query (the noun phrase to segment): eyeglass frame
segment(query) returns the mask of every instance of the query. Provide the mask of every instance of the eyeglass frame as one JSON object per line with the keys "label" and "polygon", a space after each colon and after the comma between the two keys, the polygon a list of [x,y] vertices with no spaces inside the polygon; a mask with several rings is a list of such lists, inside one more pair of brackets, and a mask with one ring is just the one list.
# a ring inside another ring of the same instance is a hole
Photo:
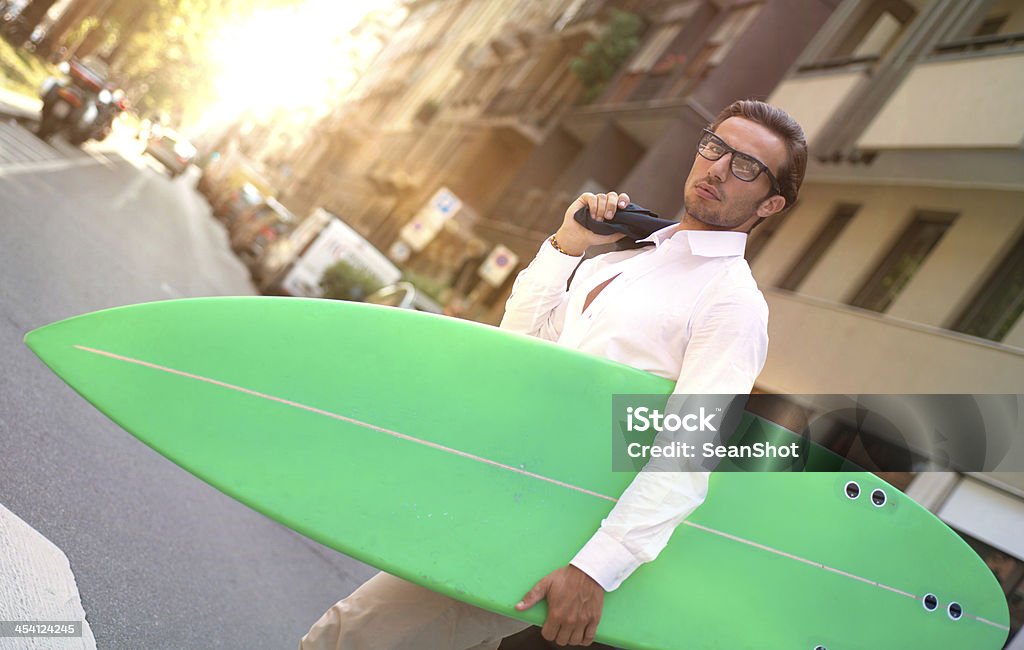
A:
{"label": "eyeglass frame", "polygon": [[[732,158],[729,165],[730,173],[739,180],[745,182],[755,182],[762,172],[766,174],[772,186],[772,189],[775,194],[781,195],[781,188],[776,178],[767,165],[755,157],[751,155],[736,149],[728,145],[724,140],[711,130],[705,128],[701,130],[703,134],[698,141],[696,149],[698,154],[705,159],[713,162],[719,160],[727,154],[732,154]],[[738,176],[733,167],[737,154],[756,163],[759,169],[758,173],[752,179],[745,179]],[[702,152],[701,143],[704,139],[705,135],[709,136],[719,144],[725,151],[717,158],[711,159]]]}

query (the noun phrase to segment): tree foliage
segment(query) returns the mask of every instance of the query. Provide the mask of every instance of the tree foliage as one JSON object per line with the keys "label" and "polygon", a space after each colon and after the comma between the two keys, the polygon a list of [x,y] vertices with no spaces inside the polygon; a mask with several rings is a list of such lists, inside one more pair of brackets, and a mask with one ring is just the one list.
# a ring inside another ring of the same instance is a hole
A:
{"label": "tree foliage", "polygon": [[364,269],[344,261],[339,261],[325,271],[319,283],[323,291],[323,297],[332,299],[356,301],[360,301],[384,286],[375,276]]}
{"label": "tree foliage", "polygon": [[642,18],[635,14],[619,10],[612,10],[610,19],[602,33],[598,38],[585,44],[580,55],[571,60],[570,68],[580,79],[584,86],[584,102],[591,102],[600,95],[608,82],[639,45],[639,37],[644,25]]}
{"label": "tree foliage", "polygon": [[215,97],[214,82],[217,70],[210,54],[210,41],[227,25],[241,21],[256,11],[297,4],[300,0],[149,0],[143,4],[136,0],[118,0],[104,17],[102,26],[114,41],[106,43],[107,49],[116,52],[113,63],[117,74],[139,112],[145,116],[163,112],[178,117],[199,111]]}

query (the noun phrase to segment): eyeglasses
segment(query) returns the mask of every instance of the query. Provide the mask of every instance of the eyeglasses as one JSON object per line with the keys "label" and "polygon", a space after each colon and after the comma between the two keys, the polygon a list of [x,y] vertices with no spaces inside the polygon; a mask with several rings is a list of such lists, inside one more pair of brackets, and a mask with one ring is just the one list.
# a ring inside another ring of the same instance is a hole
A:
{"label": "eyeglasses", "polygon": [[713,132],[707,129],[703,129],[703,134],[697,146],[697,151],[701,156],[710,161],[716,161],[728,154],[732,154],[730,168],[733,175],[741,181],[752,182],[763,172],[768,176],[775,194],[781,194],[779,184],[767,165],[750,155],[739,151],[729,146]]}

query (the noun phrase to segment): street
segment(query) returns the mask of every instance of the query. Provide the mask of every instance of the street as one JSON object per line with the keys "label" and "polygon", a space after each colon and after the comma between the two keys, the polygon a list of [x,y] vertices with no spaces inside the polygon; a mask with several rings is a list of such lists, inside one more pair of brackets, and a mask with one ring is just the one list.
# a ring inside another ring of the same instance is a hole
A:
{"label": "street", "polygon": [[317,544],[244,507],[159,456],[95,410],[50,372],[21,342],[26,332],[48,323],[87,312],[127,304],[184,297],[253,294],[246,270],[230,253],[225,232],[194,187],[199,172],[195,168],[173,181],[156,163],[139,155],[140,144],[125,136],[83,152],[59,141],[47,146],[23,128],[6,121],[0,124],[0,341],[4,359],[0,385],[0,502],[67,554],[90,626],[99,648],[291,648],[325,609],[375,572],[371,568]]}

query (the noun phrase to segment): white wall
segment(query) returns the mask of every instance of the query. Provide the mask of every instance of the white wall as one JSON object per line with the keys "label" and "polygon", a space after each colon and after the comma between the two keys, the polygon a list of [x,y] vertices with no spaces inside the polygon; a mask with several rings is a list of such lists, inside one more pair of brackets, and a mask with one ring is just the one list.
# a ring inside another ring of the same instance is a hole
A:
{"label": "white wall", "polygon": [[917,66],[891,97],[860,138],[857,145],[864,149],[967,147],[971,148],[1000,147],[1019,148],[1024,138],[1024,95],[1021,91],[1021,81],[1024,77],[1024,54],[1015,54],[926,63]]}
{"label": "white wall", "polygon": [[822,128],[827,125],[836,111],[843,103],[868,78],[865,72],[846,72],[840,73],[793,78],[783,81],[769,97],[768,102],[783,109],[801,124],[808,142],[812,148],[815,141]]}
{"label": "white wall", "polygon": [[888,394],[913,393],[1024,393],[1024,350],[987,342],[950,332],[787,292],[763,288],[770,309],[769,328],[769,357],[756,385],[765,391],[784,393],[871,393]]}

